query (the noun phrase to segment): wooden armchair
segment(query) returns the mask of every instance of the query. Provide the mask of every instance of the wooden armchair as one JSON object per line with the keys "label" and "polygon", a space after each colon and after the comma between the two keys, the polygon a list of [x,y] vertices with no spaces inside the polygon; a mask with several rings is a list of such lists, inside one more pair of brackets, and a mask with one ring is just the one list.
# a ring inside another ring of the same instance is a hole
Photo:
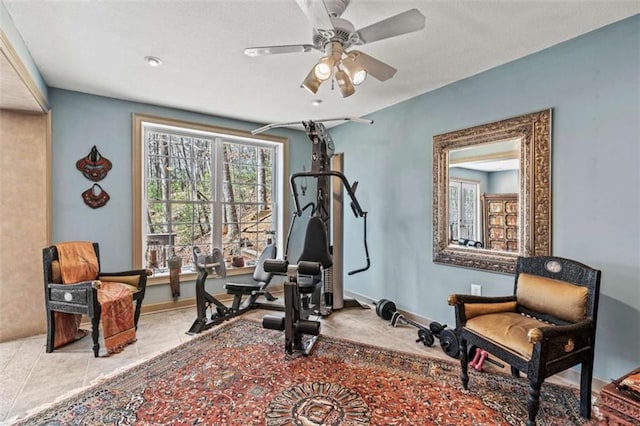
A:
{"label": "wooden armchair", "polygon": [[[55,347],[71,342],[61,343],[55,343],[57,313],[77,314],[78,324],[80,315],[85,315],[91,320],[94,357],[98,357],[100,346],[98,342],[99,334],[99,327],[102,311],[97,294],[102,283],[107,282],[119,283],[117,284],[131,293],[135,307],[132,319],[137,330],[141,307],[145,294],[147,278],[150,272],[144,269],[111,273],[100,271],[99,243],[92,244],[97,260],[97,274],[92,279],[75,283],[63,283],[60,265],[58,249],[55,245],[43,249],[44,288],[47,319],[47,330],[46,353],[52,353]],[[85,336],[86,332],[82,333],[75,338]]]}
{"label": "wooden armchair", "polygon": [[534,425],[538,410],[541,385],[547,377],[581,363],[580,400],[580,412],[582,417],[589,418],[591,413],[591,390],[597,313],[601,272],[574,261],[557,257],[519,257],[517,263],[513,296],[499,297],[486,297],[456,294],[449,296],[448,304],[455,307],[456,329],[460,344],[461,379],[464,389],[469,387],[467,345],[474,345],[510,364],[512,375],[518,377],[520,371],[526,372],[530,387],[528,398],[528,426]]}

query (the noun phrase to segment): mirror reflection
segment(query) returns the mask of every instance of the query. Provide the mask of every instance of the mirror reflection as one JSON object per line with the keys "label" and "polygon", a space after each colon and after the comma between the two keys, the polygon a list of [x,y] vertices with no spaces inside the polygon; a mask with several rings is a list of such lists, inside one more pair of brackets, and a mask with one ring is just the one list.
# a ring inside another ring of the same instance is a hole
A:
{"label": "mirror reflection", "polygon": [[449,243],[466,247],[515,252],[519,251],[519,207],[518,209],[520,138],[454,149],[449,152],[449,192],[448,196],[449,230]]}
{"label": "mirror reflection", "polygon": [[517,256],[551,255],[551,161],[551,109],[532,113],[433,136],[433,262],[514,274]]}

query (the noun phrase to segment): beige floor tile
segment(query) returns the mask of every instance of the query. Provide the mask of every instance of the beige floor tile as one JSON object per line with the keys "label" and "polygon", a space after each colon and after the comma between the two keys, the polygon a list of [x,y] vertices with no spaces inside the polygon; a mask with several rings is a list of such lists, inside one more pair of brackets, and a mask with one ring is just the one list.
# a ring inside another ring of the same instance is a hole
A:
{"label": "beige floor tile", "polygon": [[15,355],[8,359],[0,375],[0,420],[9,416],[12,407],[19,398],[23,388],[40,356],[41,356],[44,350],[44,346],[39,339],[28,338],[16,340],[17,345],[6,345],[7,348],[16,349]]}
{"label": "beige floor tile", "polygon": [[14,340],[12,341],[0,343],[0,373],[2,373],[6,367],[9,362],[15,357],[19,349],[22,344],[22,340]]}

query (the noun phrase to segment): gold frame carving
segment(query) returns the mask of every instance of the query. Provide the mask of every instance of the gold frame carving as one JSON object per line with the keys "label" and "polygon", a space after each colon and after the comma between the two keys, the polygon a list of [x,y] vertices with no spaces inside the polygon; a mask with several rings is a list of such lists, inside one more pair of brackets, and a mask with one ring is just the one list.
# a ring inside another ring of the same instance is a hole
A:
{"label": "gold frame carving", "polygon": [[[433,141],[433,262],[509,274],[514,274],[517,256],[536,256],[551,255],[551,127],[552,109],[533,113],[434,136]],[[520,138],[520,169],[519,226],[521,230],[519,252],[515,253],[459,246],[449,244],[448,219],[449,152],[453,149],[468,147],[478,144]]]}

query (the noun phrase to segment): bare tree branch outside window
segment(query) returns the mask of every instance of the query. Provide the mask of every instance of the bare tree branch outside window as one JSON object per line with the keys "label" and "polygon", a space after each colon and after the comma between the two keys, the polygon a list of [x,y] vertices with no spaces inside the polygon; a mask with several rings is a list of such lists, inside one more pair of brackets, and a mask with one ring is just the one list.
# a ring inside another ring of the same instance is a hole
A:
{"label": "bare tree branch outside window", "polygon": [[[168,257],[176,253],[182,260],[183,268],[193,268],[192,246],[198,245],[204,253],[210,253],[213,247],[220,247],[228,260],[234,255],[243,256],[250,262],[258,257],[267,239],[267,232],[274,228],[272,185],[275,146],[264,146],[227,141],[215,136],[190,135],[185,132],[174,133],[164,129],[149,129],[145,134],[147,156],[145,169],[147,234],[147,266],[162,273]],[[216,145],[222,148],[221,170],[216,170],[214,164]],[[221,193],[216,201],[216,182],[221,181]],[[222,224],[222,229],[215,233],[214,223]],[[214,241],[216,235],[222,237],[221,241]]]}

